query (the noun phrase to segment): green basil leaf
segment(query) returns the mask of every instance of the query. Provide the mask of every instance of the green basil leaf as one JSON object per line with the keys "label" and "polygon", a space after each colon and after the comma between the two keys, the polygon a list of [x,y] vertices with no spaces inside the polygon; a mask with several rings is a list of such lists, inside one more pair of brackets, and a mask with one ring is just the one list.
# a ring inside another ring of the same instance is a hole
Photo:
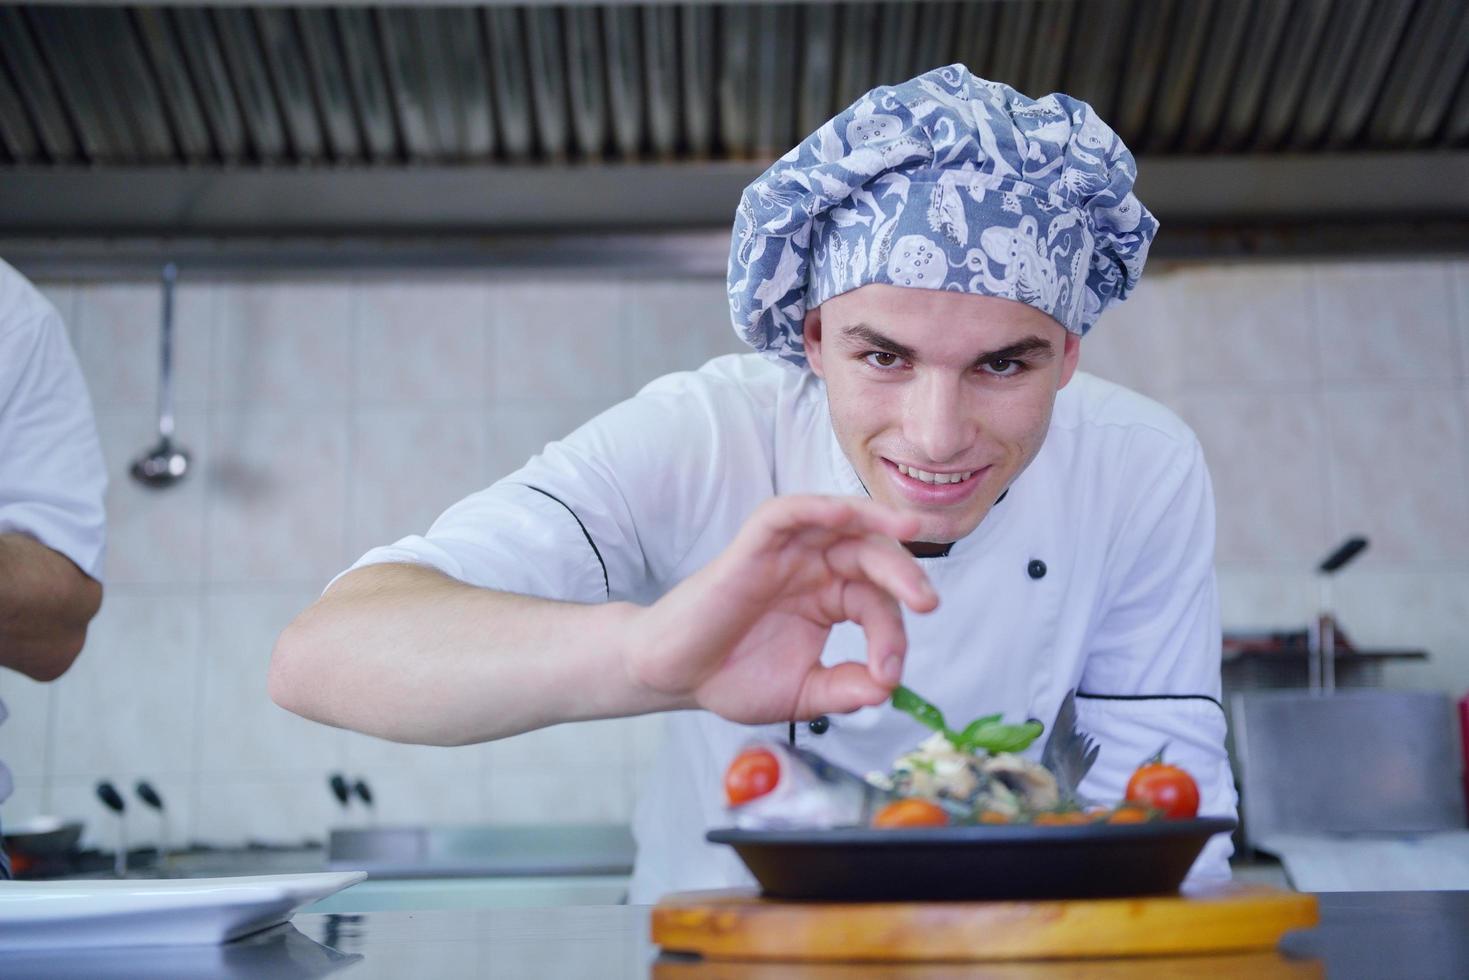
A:
{"label": "green basil leaf", "polygon": [[936,731],[942,732],[953,741],[954,735],[948,729],[942,713],[938,708],[909,689],[900,685],[894,689],[891,700],[892,706],[907,713],[922,724]]}
{"label": "green basil leaf", "polygon": [[1029,721],[1018,725],[1009,725],[994,723],[980,727],[970,735],[966,729],[963,748],[969,752],[980,748],[992,753],[1022,751],[1034,742],[1044,731],[1044,725],[1037,721]]}
{"label": "green basil leaf", "polygon": [[963,729],[959,734],[957,744],[963,747],[968,745],[979,731],[1000,722],[1002,718],[1002,714],[993,714],[976,719]]}

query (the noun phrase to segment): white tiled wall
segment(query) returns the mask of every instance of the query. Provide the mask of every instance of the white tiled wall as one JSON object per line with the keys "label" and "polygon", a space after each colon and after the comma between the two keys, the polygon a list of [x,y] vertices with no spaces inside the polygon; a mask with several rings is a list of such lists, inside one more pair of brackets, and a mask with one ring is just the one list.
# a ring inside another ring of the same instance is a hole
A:
{"label": "white tiled wall", "polygon": [[[182,285],[178,310],[178,437],[196,456],[190,479],[161,495],[128,480],[126,463],[153,440],[158,290],[138,284],[41,284],[66,319],[90,385],[111,477],[107,599],[77,667],[52,686],[0,672],[0,694],[12,710],[0,746],[19,783],[6,819],[51,811],[85,816],[93,840],[109,845],[116,827],[91,796],[96,779],[154,782],[172,810],[172,841],[297,841],[364,814],[343,814],[326,787],[332,770],[368,780],[384,823],[625,819],[658,737],[657,718],[563,726],[490,745],[451,749],[400,746],[307,723],[276,708],[265,695],[265,668],[275,634],[332,576],[368,547],[425,527],[444,506],[516,467],[544,444],[657,375],[739,348],[727,324],[722,282],[521,282],[405,275]],[[1433,660],[1392,672],[1393,683],[1465,691],[1469,677],[1469,262],[1417,262],[1158,270],[1083,343],[1083,367],[1164,400],[1196,428],[1208,452],[1218,499],[1220,585],[1227,626],[1300,627],[1318,602],[1312,568],[1341,538],[1360,531],[1373,539],[1370,551],[1340,577],[1334,603],[1345,629],[1361,644],[1427,647]],[[129,814],[133,840],[157,837],[152,813]]]}
{"label": "white tiled wall", "polygon": [[1206,450],[1218,502],[1218,569],[1226,627],[1301,628],[1318,607],[1320,596],[1312,568],[1350,534],[1366,534],[1371,546],[1333,585],[1332,606],[1347,633],[1360,646],[1427,648],[1429,662],[1389,668],[1388,682],[1401,686],[1439,688],[1461,696],[1469,687],[1469,262],[1458,260],[1222,267],[1151,273],[1134,298],[1106,315],[1097,331],[1083,342],[1082,365],[1163,400],[1195,428]]}

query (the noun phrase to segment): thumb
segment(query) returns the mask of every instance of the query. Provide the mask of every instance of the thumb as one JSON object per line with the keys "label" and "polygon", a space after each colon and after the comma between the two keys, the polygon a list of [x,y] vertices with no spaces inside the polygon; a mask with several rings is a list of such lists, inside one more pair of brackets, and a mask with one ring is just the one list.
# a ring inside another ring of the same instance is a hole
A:
{"label": "thumb", "polygon": [[824,714],[847,714],[862,708],[881,704],[891,696],[891,689],[874,680],[865,663],[847,662],[831,667],[816,667],[807,677],[798,702],[797,714],[802,720]]}

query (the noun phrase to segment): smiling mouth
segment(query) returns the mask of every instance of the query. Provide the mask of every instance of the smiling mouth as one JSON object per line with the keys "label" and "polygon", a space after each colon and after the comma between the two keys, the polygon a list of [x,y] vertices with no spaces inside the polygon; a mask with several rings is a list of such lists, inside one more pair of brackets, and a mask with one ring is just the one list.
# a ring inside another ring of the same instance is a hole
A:
{"label": "smiling mouth", "polygon": [[912,479],[918,480],[924,483],[936,485],[944,485],[964,482],[972,477],[978,470],[959,471],[948,473],[937,473],[928,471],[891,461],[900,473]]}

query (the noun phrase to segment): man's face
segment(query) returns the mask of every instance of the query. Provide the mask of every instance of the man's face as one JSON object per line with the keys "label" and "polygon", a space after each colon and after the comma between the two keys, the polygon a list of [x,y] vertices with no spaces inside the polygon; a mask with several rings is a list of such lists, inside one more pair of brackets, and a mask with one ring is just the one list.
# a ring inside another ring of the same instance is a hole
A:
{"label": "man's face", "polygon": [[955,542],[976,528],[1002,493],[1037,454],[1047,433],[1056,392],[1070,380],[1077,363],[1080,340],[1042,312],[1017,301],[945,291],[870,284],[833,298],[807,314],[804,329],[807,357],[813,371],[826,382],[832,424],[840,445],[873,498],[922,518],[917,542]]}

